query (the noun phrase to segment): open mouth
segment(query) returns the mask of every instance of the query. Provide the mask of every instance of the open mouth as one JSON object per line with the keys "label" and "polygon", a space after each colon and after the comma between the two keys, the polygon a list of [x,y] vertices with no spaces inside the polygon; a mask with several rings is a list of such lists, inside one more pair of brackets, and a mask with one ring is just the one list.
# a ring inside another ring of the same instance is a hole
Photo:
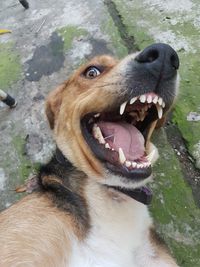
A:
{"label": "open mouth", "polygon": [[124,102],[116,108],[99,113],[90,113],[85,115],[81,121],[82,132],[85,139],[95,156],[105,164],[107,168],[113,172],[131,179],[141,180],[151,176],[151,166],[155,150],[148,154],[148,147],[150,138],[155,126],[155,121],[162,118],[165,107],[165,103],[162,98],[154,93],[149,93],[131,98],[128,101]]}

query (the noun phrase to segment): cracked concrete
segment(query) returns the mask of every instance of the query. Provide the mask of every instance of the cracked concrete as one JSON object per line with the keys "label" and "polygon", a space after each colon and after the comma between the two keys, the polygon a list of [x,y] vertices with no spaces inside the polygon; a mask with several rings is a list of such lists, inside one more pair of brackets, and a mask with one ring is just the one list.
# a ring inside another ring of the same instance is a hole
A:
{"label": "cracked concrete", "polygon": [[0,12],[1,27],[12,30],[12,34],[0,35],[0,88],[8,92],[18,100],[18,106],[11,110],[0,102],[0,129],[1,135],[0,152],[0,209],[7,207],[21,197],[13,192],[14,188],[20,184],[30,175],[36,172],[39,163],[48,161],[55,147],[44,113],[44,104],[46,95],[55,87],[69,76],[76,67],[94,55],[108,53],[120,58],[131,52],[142,48],[154,42],[166,42],[170,44],[178,51],[181,61],[181,85],[180,96],[166,131],[160,131],[155,134],[155,141],[160,151],[161,156],[154,170],[156,183],[151,184],[154,191],[154,198],[151,211],[159,231],[182,267],[200,267],[200,209],[200,194],[198,193],[200,185],[200,171],[194,168],[194,163],[199,169],[200,155],[200,121],[186,119],[193,114],[200,114],[200,100],[199,93],[200,87],[198,75],[200,63],[197,55],[200,51],[199,39],[200,23],[200,3],[196,0],[141,0],[118,0],[108,1],[94,0],[61,1],[49,0],[39,1],[29,0],[30,8],[25,11],[21,5],[14,0],[8,0],[1,3]]}

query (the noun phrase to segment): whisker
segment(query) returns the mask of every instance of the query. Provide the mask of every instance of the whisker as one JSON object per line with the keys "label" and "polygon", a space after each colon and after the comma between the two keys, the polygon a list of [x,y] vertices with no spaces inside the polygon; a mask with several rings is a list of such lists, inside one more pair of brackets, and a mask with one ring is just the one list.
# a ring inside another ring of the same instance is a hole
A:
{"label": "whisker", "polygon": [[106,139],[107,139],[114,136],[114,134],[110,135],[106,137],[103,138]]}

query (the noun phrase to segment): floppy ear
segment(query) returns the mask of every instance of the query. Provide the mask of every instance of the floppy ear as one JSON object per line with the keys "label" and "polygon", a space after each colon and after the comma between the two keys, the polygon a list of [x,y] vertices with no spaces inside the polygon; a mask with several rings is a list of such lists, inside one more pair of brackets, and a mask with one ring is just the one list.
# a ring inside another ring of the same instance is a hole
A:
{"label": "floppy ear", "polygon": [[64,90],[66,86],[66,84],[63,84],[59,86],[48,95],[46,103],[46,113],[49,123],[51,129],[53,129],[55,125],[55,121],[57,117],[60,110],[60,108],[62,101],[62,95]]}

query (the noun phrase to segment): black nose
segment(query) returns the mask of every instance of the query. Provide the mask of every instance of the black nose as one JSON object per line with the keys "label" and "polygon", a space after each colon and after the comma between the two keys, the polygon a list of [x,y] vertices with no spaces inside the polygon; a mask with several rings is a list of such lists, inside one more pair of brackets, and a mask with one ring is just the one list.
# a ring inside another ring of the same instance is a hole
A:
{"label": "black nose", "polygon": [[174,49],[170,46],[166,44],[161,43],[157,43],[149,46],[142,51],[135,59],[138,63],[142,64],[142,66],[157,78],[162,78],[164,79],[169,78],[176,74],[176,72],[179,67],[179,59],[177,54]]}

